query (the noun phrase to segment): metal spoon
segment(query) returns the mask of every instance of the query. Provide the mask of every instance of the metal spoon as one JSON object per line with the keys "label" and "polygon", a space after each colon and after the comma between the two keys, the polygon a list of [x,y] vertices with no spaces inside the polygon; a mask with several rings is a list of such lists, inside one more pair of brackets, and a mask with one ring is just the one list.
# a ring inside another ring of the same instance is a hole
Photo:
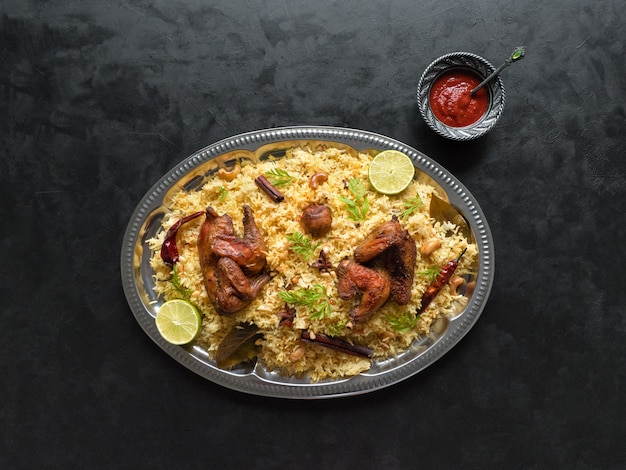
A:
{"label": "metal spoon", "polygon": [[526,50],[525,46],[520,46],[515,48],[510,57],[492,73],[486,78],[470,92],[471,97],[480,89],[489,82],[495,77],[503,70],[514,62],[522,59],[525,55]]}

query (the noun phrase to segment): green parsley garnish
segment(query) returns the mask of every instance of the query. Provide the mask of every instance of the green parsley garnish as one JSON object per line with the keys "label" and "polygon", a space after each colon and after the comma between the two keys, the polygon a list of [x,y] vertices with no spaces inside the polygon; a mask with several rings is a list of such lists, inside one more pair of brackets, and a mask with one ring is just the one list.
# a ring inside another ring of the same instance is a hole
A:
{"label": "green parsley garnish", "polygon": [[191,292],[191,289],[185,289],[182,285],[177,271],[177,267],[175,264],[173,267],[171,281],[175,290],[186,300],[189,300]]}
{"label": "green parsley garnish", "polygon": [[423,271],[418,272],[418,274],[425,277],[430,281],[434,281],[437,277],[440,271],[440,270],[439,266],[435,265],[431,265],[430,267]]}
{"label": "green parsley garnish", "polygon": [[361,221],[365,220],[369,207],[369,203],[366,196],[366,191],[362,181],[357,178],[351,178],[348,183],[348,189],[353,195],[354,199],[350,199],[343,196],[339,196],[339,199],[344,203],[349,214],[349,218],[355,221]]}
{"label": "green parsley garnish", "polygon": [[299,232],[294,232],[296,233],[285,235],[291,244],[289,249],[302,256],[306,260],[308,260],[315,256],[315,252],[320,245],[322,243],[320,242],[313,244],[311,238],[305,236]]}
{"label": "green parsley garnish", "polygon": [[408,200],[404,202],[404,208],[401,214],[401,218],[405,219],[415,212],[419,210],[423,206],[423,202],[418,194],[417,196]]}
{"label": "green parsley garnish", "polygon": [[396,316],[388,315],[387,314],[386,318],[389,323],[391,328],[403,334],[411,330],[416,326],[419,315],[416,315],[410,311],[407,311],[403,313]]}
{"label": "green parsley garnish", "polygon": [[281,300],[288,304],[296,306],[302,306],[308,308],[310,312],[310,318],[316,320],[322,319],[331,314],[331,308],[325,287],[320,284],[315,284],[313,287],[287,291],[287,290],[280,291],[278,295]]}
{"label": "green parsley garnish", "polygon": [[334,337],[338,337],[343,335],[345,328],[347,324],[347,321],[343,321],[345,322],[340,322],[336,324],[328,326],[326,329],[327,334]]}
{"label": "green parsley garnish", "polygon": [[294,178],[287,171],[280,169],[273,169],[264,173],[272,185],[279,187],[283,186],[287,187],[291,184]]}
{"label": "green parsley garnish", "polygon": [[222,186],[221,185],[218,189],[218,200],[221,202],[225,200],[228,195],[228,191]]}

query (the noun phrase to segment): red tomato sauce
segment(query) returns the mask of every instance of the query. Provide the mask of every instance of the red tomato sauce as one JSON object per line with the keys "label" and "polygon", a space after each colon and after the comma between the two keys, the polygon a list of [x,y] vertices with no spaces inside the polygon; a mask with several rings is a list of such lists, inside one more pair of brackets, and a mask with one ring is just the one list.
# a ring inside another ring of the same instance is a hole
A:
{"label": "red tomato sauce", "polygon": [[470,92],[482,81],[479,76],[471,72],[457,69],[446,72],[436,79],[430,90],[430,106],[436,118],[446,125],[453,127],[466,127],[476,122],[486,113],[489,103],[488,89],[482,88],[471,97]]}

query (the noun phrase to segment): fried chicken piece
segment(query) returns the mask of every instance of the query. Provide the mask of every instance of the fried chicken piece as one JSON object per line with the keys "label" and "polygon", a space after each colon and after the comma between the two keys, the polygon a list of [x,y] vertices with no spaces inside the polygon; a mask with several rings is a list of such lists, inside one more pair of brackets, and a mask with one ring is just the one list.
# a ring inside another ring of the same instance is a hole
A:
{"label": "fried chicken piece", "polygon": [[264,273],[248,278],[236,262],[230,258],[224,257],[218,259],[216,274],[216,286],[215,299],[213,304],[219,314],[226,315],[234,313],[244,308],[250,304],[269,280],[269,275]]}
{"label": "fried chicken piece", "polygon": [[210,300],[219,314],[225,315],[230,314],[242,309],[250,303],[269,279],[267,275],[261,273],[266,264],[266,245],[255,223],[250,206],[243,206],[243,213],[244,236],[240,239],[235,233],[231,217],[227,214],[219,216],[215,210],[209,206],[206,210],[206,219],[201,227],[198,242],[198,248],[205,287]]}
{"label": "fried chicken piece", "polygon": [[338,278],[338,292],[341,299],[348,300],[362,294],[359,304],[351,309],[349,313],[351,319],[356,323],[368,317],[388,300],[391,290],[391,280],[389,274],[384,270],[373,269],[360,264],[352,260],[343,260],[336,269],[336,273]]}
{"label": "fried chicken piece", "polygon": [[385,254],[389,261],[388,266],[390,273],[392,282],[391,293],[391,298],[400,305],[405,305],[410,302],[415,273],[415,268],[417,257],[417,247],[414,239],[407,230],[403,230],[402,242],[392,248]]}
{"label": "fried chicken piece", "polygon": [[391,280],[391,299],[400,305],[406,305],[410,301],[417,257],[417,247],[415,241],[408,231],[404,229],[395,216],[391,220],[374,229],[355,250],[354,257],[357,262],[365,264],[378,270],[384,269],[389,273]]}
{"label": "fried chicken piece", "polygon": [[243,218],[244,236],[240,239],[235,233],[231,217],[227,214],[220,216],[209,206],[206,211],[206,220],[202,230],[208,224],[205,234],[209,239],[211,250],[215,255],[232,259],[249,275],[258,274],[266,265],[266,245],[256,225],[252,211],[249,206],[243,205]]}
{"label": "fried chicken piece", "polygon": [[368,262],[379,256],[388,249],[402,243],[404,236],[404,230],[395,216],[389,221],[384,223],[372,231],[356,248],[354,252],[354,260],[363,264]]}

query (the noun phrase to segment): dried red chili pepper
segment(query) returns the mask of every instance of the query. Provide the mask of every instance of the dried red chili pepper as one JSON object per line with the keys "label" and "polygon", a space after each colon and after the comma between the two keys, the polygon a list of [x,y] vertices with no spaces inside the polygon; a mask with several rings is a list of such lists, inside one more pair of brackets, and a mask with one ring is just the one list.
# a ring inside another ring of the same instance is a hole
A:
{"label": "dried red chili pepper", "polygon": [[178,261],[179,257],[176,243],[176,239],[179,228],[185,223],[198,217],[204,214],[204,210],[182,218],[173,224],[168,230],[164,241],[161,248],[160,254],[162,259],[166,264],[173,265]]}
{"label": "dried red chili pepper", "polygon": [[456,259],[450,261],[441,269],[436,278],[429,286],[422,297],[421,304],[417,311],[417,315],[422,314],[446,284],[447,284],[457,268],[461,258],[467,249],[466,247]]}

